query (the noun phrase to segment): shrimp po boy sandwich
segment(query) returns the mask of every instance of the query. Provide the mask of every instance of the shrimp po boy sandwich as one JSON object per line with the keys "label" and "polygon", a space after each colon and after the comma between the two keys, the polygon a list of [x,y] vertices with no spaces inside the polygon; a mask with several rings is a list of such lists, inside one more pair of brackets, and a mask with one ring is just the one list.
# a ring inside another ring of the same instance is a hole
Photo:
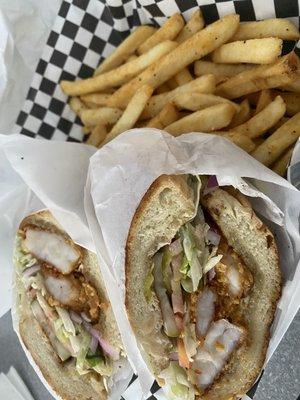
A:
{"label": "shrimp po boy sandwich", "polygon": [[281,277],[277,248],[273,235],[255,213],[247,199],[238,191],[230,187],[219,187],[214,176],[198,176],[184,175],[170,176],[162,175],[152,184],[142,199],[133,218],[126,243],[126,306],[129,319],[146,361],[160,385],[165,386],[169,399],[233,400],[241,397],[250,389],[259,375],[264,363],[270,335],[270,330],[281,291]]}
{"label": "shrimp po boy sandwich", "polygon": [[17,298],[16,310],[18,318],[18,330],[22,341],[47,382],[56,394],[64,400],[94,400],[105,399],[118,369],[125,362],[118,330],[106,293],[95,254],[75,244],[69,236],[48,211],[42,211],[26,217],[21,223],[17,234],[14,257]]}

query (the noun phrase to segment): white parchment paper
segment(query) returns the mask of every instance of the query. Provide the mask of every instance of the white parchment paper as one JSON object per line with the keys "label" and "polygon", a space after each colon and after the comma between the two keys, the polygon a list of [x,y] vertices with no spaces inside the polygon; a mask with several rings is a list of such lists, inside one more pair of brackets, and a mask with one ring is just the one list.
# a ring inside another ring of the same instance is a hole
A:
{"label": "white parchment paper", "polygon": [[[32,139],[19,135],[0,135],[0,238],[4,251],[0,252],[1,272],[1,313],[6,312],[12,305],[12,314],[14,329],[18,335],[18,318],[15,312],[15,305],[12,299],[13,266],[12,262],[14,239],[19,225],[23,218],[32,212],[45,208],[49,209],[76,243],[90,250],[95,251],[93,239],[89,230],[84,209],[84,190],[90,157],[97,151],[94,147],[75,143],[59,142]],[[124,367],[119,370],[120,381],[113,388],[110,395],[110,400],[118,400],[128,384],[132,374],[132,370],[128,362],[124,362]],[[31,364],[46,387],[54,397],[59,398],[50,388],[19,337],[22,346]]]}
{"label": "white parchment paper", "polygon": [[[214,135],[192,133],[175,138],[170,135],[154,129],[134,129],[123,134],[99,150],[91,158],[86,194],[86,212],[95,243],[102,271],[107,283],[107,288],[120,328],[125,346],[130,358],[135,364],[145,395],[149,390],[153,377],[143,361],[142,357],[125,314],[124,299],[125,290],[124,251],[129,227],[135,211],[144,194],[155,179],[162,174],[216,174],[220,185],[232,185],[248,196],[258,214],[264,219],[275,234],[280,252],[281,266],[283,274],[283,294],[278,306],[267,357],[270,358],[299,308],[300,302],[300,268],[299,264],[300,250],[299,222],[300,208],[300,193],[293,186],[225,139]],[[95,214],[99,224],[95,225]]]}

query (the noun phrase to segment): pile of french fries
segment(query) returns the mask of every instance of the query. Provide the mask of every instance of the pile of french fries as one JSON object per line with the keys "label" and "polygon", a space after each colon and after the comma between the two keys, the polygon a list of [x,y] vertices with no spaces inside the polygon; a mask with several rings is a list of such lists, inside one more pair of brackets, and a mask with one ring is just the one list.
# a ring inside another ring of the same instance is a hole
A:
{"label": "pile of french fries", "polygon": [[211,133],[225,137],[249,153],[255,158],[278,173],[284,175],[294,145],[300,135],[300,61],[294,52],[281,56],[283,40],[299,40],[299,30],[287,19],[271,19],[255,22],[240,23],[238,15],[234,14],[226,16],[206,27],[199,8],[186,23],[180,14],[172,15],[160,29],[149,26],[139,26],[95,71],[93,77],[83,80],[61,82],[61,88],[70,98],[70,106],[82,121],[84,133],[88,135],[87,143],[99,147],[108,142],[126,130],[136,127],[148,127],[162,129],[175,136],[190,132],[200,132]]}

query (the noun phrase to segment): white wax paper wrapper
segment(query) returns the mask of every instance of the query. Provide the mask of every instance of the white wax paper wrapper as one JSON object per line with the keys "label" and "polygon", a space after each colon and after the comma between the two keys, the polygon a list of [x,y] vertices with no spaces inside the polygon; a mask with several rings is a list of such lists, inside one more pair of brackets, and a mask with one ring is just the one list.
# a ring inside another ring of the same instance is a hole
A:
{"label": "white wax paper wrapper", "polygon": [[59,7],[62,1],[58,0],[54,0],[50,1],[44,0],[0,0],[0,35],[1,39],[0,44],[0,133],[12,133],[16,119],[25,99],[36,65],[40,57]]}
{"label": "white wax paper wrapper", "polygon": [[[13,254],[14,238],[19,225],[23,218],[32,212],[45,208],[49,209],[76,243],[94,252],[94,244],[87,223],[84,210],[84,189],[90,156],[96,151],[95,147],[73,143],[48,141],[33,139],[18,135],[5,136],[0,134],[0,235],[1,243],[5,245],[0,254],[2,274],[1,276],[2,314],[11,307],[11,290],[13,270],[12,259]],[[110,399],[118,400],[127,386],[132,375],[132,371],[127,360],[115,378],[119,380],[111,392]],[[43,377],[26,348],[20,340],[27,357],[42,381],[53,396],[59,398],[51,389]],[[15,312],[15,305],[13,301],[12,313],[14,328],[18,335],[18,318]]]}
{"label": "white wax paper wrapper", "polygon": [[[299,225],[300,203],[300,193],[287,181],[266,168],[234,145],[221,137],[205,134],[192,133],[175,138],[156,129],[134,129],[123,134],[99,150],[91,158],[86,195],[86,212],[97,250],[103,275],[106,280],[107,288],[120,328],[127,352],[135,364],[145,395],[149,390],[153,377],[143,361],[142,356],[134,339],[128,320],[125,316],[124,297],[125,290],[124,251],[128,232],[134,213],[144,194],[155,179],[162,174],[215,174],[220,185],[232,185],[248,196],[258,214],[265,220],[277,238],[284,284],[282,297],[278,305],[275,321],[272,328],[272,335],[266,360],[270,358],[299,308],[300,302],[300,269],[299,264],[300,246]],[[94,223],[96,214],[98,225]]]}

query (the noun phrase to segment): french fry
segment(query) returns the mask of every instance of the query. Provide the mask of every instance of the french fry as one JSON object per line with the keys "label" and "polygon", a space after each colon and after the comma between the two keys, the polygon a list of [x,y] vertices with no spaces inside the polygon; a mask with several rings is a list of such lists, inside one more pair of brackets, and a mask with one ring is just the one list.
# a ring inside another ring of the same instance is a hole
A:
{"label": "french fry", "polygon": [[257,138],[253,140],[253,141],[255,145],[255,147],[257,147],[263,143],[265,139],[266,138],[260,137]]}
{"label": "french fry", "polygon": [[153,128],[162,129],[168,125],[169,125],[179,119],[179,114],[176,108],[173,104],[169,103],[167,103],[163,108],[156,116],[149,120],[147,124],[144,126]]}
{"label": "french fry", "polygon": [[213,132],[213,134],[217,134],[219,136],[226,138],[245,151],[249,153],[250,153],[254,150],[255,146],[254,142],[248,137],[243,135],[238,132]]}
{"label": "french fry", "polygon": [[266,132],[281,119],[284,115],[286,110],[286,106],[283,100],[280,96],[277,96],[274,101],[273,101],[261,111],[255,115],[253,117],[243,124],[238,126],[233,129],[235,132],[239,132],[253,139],[254,139],[262,135]]}
{"label": "french fry", "polygon": [[77,116],[81,117],[81,112],[87,108],[85,104],[77,97],[72,97],[70,100],[69,105],[70,107]]}
{"label": "french fry", "polygon": [[296,79],[289,83],[285,85],[281,86],[280,85],[280,89],[293,92],[300,93],[300,74],[299,69],[296,76]]}
{"label": "french fry", "polygon": [[167,82],[166,80],[166,85],[168,86],[170,90],[172,90],[178,87],[178,85],[175,79],[174,78],[173,76],[172,78],[170,78]]}
{"label": "french fry", "polygon": [[263,110],[267,105],[271,103],[273,99],[271,93],[269,89],[265,89],[260,92],[258,100],[256,107],[255,114],[256,114]]}
{"label": "french fry", "polygon": [[186,109],[191,111],[195,111],[209,107],[217,104],[224,103],[231,104],[235,109],[238,113],[241,107],[237,104],[227,99],[217,96],[210,94],[194,92],[189,93],[183,93],[174,96],[172,100],[176,107],[180,109]]}
{"label": "french fry", "polygon": [[174,136],[178,136],[184,133],[191,132],[211,132],[215,130],[221,129],[229,124],[235,112],[235,108],[229,104],[221,103],[193,113],[165,127],[165,130]]}
{"label": "french fry", "polygon": [[82,130],[85,135],[90,133],[93,128],[94,127],[88,126],[84,126],[83,125]]}
{"label": "french fry", "polygon": [[160,43],[143,55],[132,61],[122,65],[117,68],[102,74],[84,80],[72,81],[67,81],[65,80],[61,81],[61,89],[67,94],[72,96],[93,93],[108,88],[117,86],[129,81],[132,78],[165,55],[177,46],[177,42],[168,41]]}
{"label": "french fry", "polygon": [[179,44],[183,42],[202,29],[203,29],[205,23],[204,20],[202,13],[200,9],[197,9],[193,14],[180,33],[177,37],[176,40]]}
{"label": "french fry", "polygon": [[189,68],[184,68],[183,70],[178,73],[174,76],[174,79],[178,86],[184,85],[185,84],[193,80],[193,78],[191,74],[188,69]]}
{"label": "french fry", "polygon": [[284,176],[286,172],[289,162],[293,152],[294,146],[291,146],[273,165],[271,168],[272,168],[272,170],[281,176]]}
{"label": "french fry", "polygon": [[156,90],[156,94],[160,94],[165,93],[169,91],[169,87],[168,87],[167,83],[163,83],[163,84],[159,86]]}
{"label": "french fry", "polygon": [[88,105],[90,103],[98,105],[98,107],[101,106],[107,106],[107,102],[110,96],[110,94],[98,93],[92,93],[94,94],[90,94],[82,96],[80,98],[84,103]]}
{"label": "french fry", "polygon": [[164,41],[168,40],[172,40],[176,38],[184,26],[184,21],[182,17],[178,12],[167,19],[167,20],[159,29],[138,47],[137,51],[140,55],[145,53],[158,44]]}
{"label": "french fry", "polygon": [[142,119],[151,118],[158,114],[164,106],[168,103],[172,101],[175,96],[180,96],[185,93],[190,93],[194,92],[203,93],[212,93],[215,88],[215,79],[213,75],[205,75],[190,82],[184,85],[180,86],[173,90],[159,95],[153,96],[151,98],[148,102],[141,116]]}
{"label": "french fry", "polygon": [[287,117],[282,117],[276,124],[269,129],[268,134],[272,134],[273,133],[280,127],[290,119]]}
{"label": "french fry", "polygon": [[103,108],[93,109],[87,109],[82,111],[81,114],[81,119],[83,124],[87,126],[94,126],[100,124],[110,124],[114,123],[120,118],[122,114],[121,110],[116,108],[102,107]]}
{"label": "french fry", "polygon": [[270,136],[252,153],[252,156],[265,165],[268,166],[277,160],[285,151],[287,149],[296,142],[300,135],[300,112],[291,118],[285,123],[276,131]]}
{"label": "french fry", "polygon": [[282,40],[277,38],[265,38],[263,39],[253,39],[242,41],[238,41],[224,44],[213,52],[212,57],[213,62],[218,63],[241,63],[264,64],[269,64],[275,62],[281,54],[282,46]]}
{"label": "french fry", "polygon": [[139,57],[135,54],[131,55],[125,62],[129,62],[134,60],[138,58]]}
{"label": "french fry", "polygon": [[181,44],[168,54],[163,57],[148,68],[137,77],[128,83],[124,85],[113,94],[109,100],[109,106],[124,108],[137,89],[146,83],[155,89],[184,68],[196,60],[203,57],[211,52],[230,39],[238,27],[239,19],[239,15],[227,15],[198,32]]}
{"label": "french fry", "polygon": [[205,61],[199,60],[194,63],[194,72],[196,76],[201,76],[205,74],[213,74],[217,77],[223,79],[229,77],[233,77],[242,72],[250,70],[256,67],[250,64],[216,64],[210,61]]}
{"label": "french fry", "polygon": [[292,116],[296,114],[300,111],[300,93],[284,92],[278,92],[285,102],[286,104],[286,112],[288,116]]}
{"label": "french fry", "polygon": [[93,128],[86,142],[86,143],[94,146],[97,147],[102,143],[106,136],[107,132],[107,130],[105,125],[101,124],[94,127]]}
{"label": "french fry", "polygon": [[233,41],[260,38],[276,37],[285,40],[299,40],[299,32],[295,25],[286,18],[273,18],[260,21],[241,23],[237,31],[231,40]]}
{"label": "french fry", "polygon": [[113,139],[121,133],[125,131],[134,127],[148,100],[151,96],[153,92],[153,88],[148,85],[144,85],[137,91],[130,101],[127,107],[121,117],[118,121],[113,127],[106,137],[103,143],[104,144],[108,142]]}
{"label": "french fry", "polygon": [[239,111],[235,114],[231,122],[228,127],[230,129],[240,125],[243,124],[250,119],[251,115],[251,110],[248,99],[244,99],[240,104],[239,107],[240,107]]}
{"label": "french fry", "polygon": [[219,85],[216,90],[216,94],[229,99],[233,99],[268,88],[274,88],[292,82],[295,78],[298,60],[296,54],[291,53],[286,56],[282,57],[278,62],[272,65],[268,66],[263,65],[255,68],[249,71],[242,72],[234,77]]}
{"label": "french fry", "polygon": [[109,71],[119,66],[133,54],[140,45],[152,35],[156,32],[156,28],[148,26],[140,26],[125,39],[116,49],[112,54],[105,59],[95,71],[94,74],[95,76],[101,73]]}

